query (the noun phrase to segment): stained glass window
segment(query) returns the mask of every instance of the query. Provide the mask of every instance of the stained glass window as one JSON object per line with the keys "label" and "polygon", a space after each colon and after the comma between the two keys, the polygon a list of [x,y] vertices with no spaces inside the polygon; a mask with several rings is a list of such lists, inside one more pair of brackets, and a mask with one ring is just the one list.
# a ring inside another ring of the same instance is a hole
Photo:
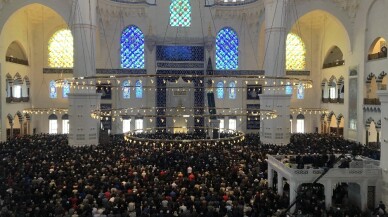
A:
{"label": "stained glass window", "polygon": [[130,81],[126,80],[122,83],[123,99],[130,99]]}
{"label": "stained glass window", "polygon": [[141,80],[137,80],[136,82],[135,89],[136,94],[136,98],[142,98],[143,96],[143,91],[142,82]]}
{"label": "stained glass window", "polygon": [[239,40],[237,34],[232,28],[227,27],[222,29],[218,32],[216,39],[216,69],[230,70],[234,69],[238,69],[238,50]]}
{"label": "stained glass window", "polygon": [[304,99],[304,94],[305,90],[303,84],[299,84],[298,87],[297,95],[297,99]]}
{"label": "stained glass window", "polygon": [[191,24],[191,10],[190,1],[188,0],[171,0],[170,9],[170,24],[171,26],[182,27],[189,27]]}
{"label": "stained glass window", "polygon": [[70,93],[70,85],[68,81],[66,80],[65,79],[63,86],[62,94],[63,98],[67,98],[69,93]]}
{"label": "stained glass window", "polygon": [[58,31],[53,35],[49,41],[48,48],[48,63],[49,67],[62,68],[73,68],[74,56],[73,37],[71,31],[68,29],[63,29]]}
{"label": "stained glass window", "polygon": [[50,98],[57,98],[57,92],[56,83],[53,79],[51,82],[50,80],[49,87]]}
{"label": "stained glass window", "polygon": [[144,44],[144,35],[140,29],[136,26],[130,26],[124,30],[121,37],[121,67],[124,68],[131,68],[136,69],[143,68],[145,67]]}
{"label": "stained glass window", "polygon": [[217,90],[216,88],[217,98],[219,99],[223,99],[224,97],[224,85],[222,81],[221,81],[217,83]]}
{"label": "stained glass window", "polygon": [[304,43],[298,35],[291,33],[290,32],[287,36],[286,45],[286,70],[304,70],[306,65],[306,51]]}
{"label": "stained glass window", "polygon": [[229,99],[236,99],[236,87],[235,89],[236,85],[235,82],[230,82],[229,85]]}
{"label": "stained glass window", "polygon": [[291,95],[293,93],[293,89],[290,83],[291,82],[287,82],[287,84],[285,88],[285,94]]}

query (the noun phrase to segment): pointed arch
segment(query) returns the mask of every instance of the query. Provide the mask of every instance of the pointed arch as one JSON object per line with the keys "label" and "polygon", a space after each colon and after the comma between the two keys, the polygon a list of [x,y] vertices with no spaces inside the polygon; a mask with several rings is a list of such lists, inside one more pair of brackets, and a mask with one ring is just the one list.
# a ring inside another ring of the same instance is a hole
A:
{"label": "pointed arch", "polygon": [[190,0],[171,0],[170,9],[170,26],[177,27],[190,27],[191,23],[191,9]]}
{"label": "pointed arch", "polygon": [[333,116],[335,117],[336,116],[334,112],[332,110],[328,115],[328,117],[327,115],[329,122],[331,120]]}
{"label": "pointed arch", "polygon": [[224,83],[221,81],[219,81],[216,86],[217,86],[216,89],[216,93],[217,99],[223,99],[224,97]]}
{"label": "pointed arch", "polygon": [[22,84],[23,82],[23,80],[20,74],[17,72],[14,77],[14,84]]}
{"label": "pointed arch", "polygon": [[124,68],[140,69],[145,68],[145,38],[143,33],[136,25],[131,25],[124,29],[121,36],[121,67]]}
{"label": "pointed arch", "polygon": [[377,82],[382,82],[382,80],[386,77],[387,73],[384,71],[382,71],[379,75],[377,79]]}
{"label": "pointed arch", "polygon": [[64,80],[62,90],[62,97],[64,98],[68,98],[68,94],[70,93],[70,83],[66,80]]}
{"label": "pointed arch", "polygon": [[371,117],[369,117],[365,122],[365,127],[367,127],[368,128],[372,122],[375,122],[373,118]]}
{"label": "pointed arch", "polygon": [[125,80],[124,82],[123,80],[122,87],[122,95],[123,99],[130,99],[130,92],[131,94],[130,87],[130,82],[129,80]]}
{"label": "pointed arch", "polygon": [[293,33],[289,33],[287,36],[286,43],[286,70],[304,70],[306,66],[306,50],[305,45],[302,39],[297,35]]}
{"label": "pointed arch", "polygon": [[74,52],[73,37],[70,29],[60,29],[53,34],[49,41],[48,46],[48,65],[49,67],[58,68],[72,68],[74,64]]}
{"label": "pointed arch", "polygon": [[27,65],[28,67],[28,59],[24,48],[19,41],[13,41],[8,47],[6,53],[6,61],[18,64]]}
{"label": "pointed arch", "polygon": [[13,123],[14,118],[13,117],[10,113],[9,115],[8,113],[7,118],[9,122],[9,123]]}
{"label": "pointed arch", "polygon": [[323,66],[324,69],[327,68],[339,66],[344,65],[345,62],[343,58],[343,53],[339,47],[335,45],[333,47],[329,49],[326,55]]}
{"label": "pointed arch", "polygon": [[57,98],[57,89],[55,80],[51,80],[49,84],[49,92],[50,98],[55,99],[53,98]]}
{"label": "pointed arch", "polygon": [[216,37],[216,56],[215,54],[216,62],[216,69],[223,70],[231,70],[238,69],[239,57],[239,39],[237,34],[236,31],[229,27],[223,27],[218,33]]}
{"label": "pointed arch", "polygon": [[143,98],[143,85],[141,80],[137,80],[135,84],[135,90],[136,98],[139,98],[137,99]]}
{"label": "pointed arch", "polygon": [[229,99],[236,99],[236,83],[233,81],[229,83],[229,91],[228,89],[229,95]]}
{"label": "pointed arch", "polygon": [[376,80],[376,78],[375,74],[371,72],[367,77],[366,83],[371,83],[372,79],[375,78]]}
{"label": "pointed arch", "polygon": [[378,59],[387,57],[387,47],[386,40],[382,37],[377,37],[372,43],[369,48],[368,53],[368,60]]}

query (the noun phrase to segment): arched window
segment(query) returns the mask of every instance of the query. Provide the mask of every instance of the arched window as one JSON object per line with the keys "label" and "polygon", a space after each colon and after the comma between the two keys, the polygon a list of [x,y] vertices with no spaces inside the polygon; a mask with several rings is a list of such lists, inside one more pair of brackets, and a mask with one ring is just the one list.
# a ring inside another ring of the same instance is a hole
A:
{"label": "arched window", "polygon": [[62,133],[64,134],[68,134],[69,132],[69,119],[68,114],[64,114],[62,117]]}
{"label": "arched window", "polygon": [[18,42],[17,41],[13,41],[8,48],[6,54],[6,61],[8,62],[12,62],[18,64],[26,65],[29,66],[27,56],[22,45]]}
{"label": "arched window", "polygon": [[57,119],[58,119],[56,115],[55,114],[51,114],[48,119],[49,119],[49,134],[57,134],[58,132],[58,128]]}
{"label": "arched window", "polygon": [[145,67],[144,35],[140,29],[136,26],[128,26],[123,32],[121,36],[121,67],[124,68],[140,69]]}
{"label": "arched window", "polygon": [[297,133],[303,133],[305,132],[304,125],[304,120],[305,118],[303,114],[299,114],[297,117]]}
{"label": "arched window", "polygon": [[188,0],[171,0],[170,9],[170,25],[176,27],[189,27],[191,24],[191,8],[190,1]]}
{"label": "arched window", "polygon": [[137,80],[135,86],[136,98],[140,98],[139,99],[143,97],[143,87],[142,82],[141,80]]}
{"label": "arched window", "polygon": [[221,81],[217,83],[216,94],[217,92],[217,98],[219,99],[223,99],[224,97],[224,83]]}
{"label": "arched window", "polygon": [[287,82],[287,84],[285,88],[285,94],[292,95],[293,91],[293,87],[292,87],[290,82]]}
{"label": "arched window", "polygon": [[143,128],[144,126],[143,125],[144,123],[143,118],[136,118],[135,121],[135,133],[142,133],[144,128]]}
{"label": "arched window", "polygon": [[70,85],[68,81],[66,80],[65,79],[63,86],[62,93],[62,97],[64,98],[68,98],[68,94],[70,93]]}
{"label": "arched window", "polygon": [[304,87],[302,83],[301,82],[298,86],[297,93],[297,99],[304,99],[305,88]]}
{"label": "arched window", "polygon": [[220,118],[219,121],[220,121],[219,124],[219,130],[220,132],[224,132],[225,130],[225,119],[224,118]]}
{"label": "arched window", "polygon": [[235,118],[229,118],[229,130],[234,130],[234,132],[237,128],[237,119]]}
{"label": "arched window", "polygon": [[49,67],[62,68],[73,68],[74,56],[73,37],[71,31],[68,29],[63,29],[58,31],[53,35],[49,41],[48,48],[48,63]]}
{"label": "arched window", "polygon": [[227,27],[222,29],[218,32],[216,39],[216,69],[217,69],[229,70],[238,69],[238,52],[239,40],[237,34],[232,28]]}
{"label": "arched window", "polygon": [[53,98],[57,98],[57,92],[56,83],[53,79],[51,82],[50,80],[49,86],[49,90],[50,98],[55,99]]}
{"label": "arched window", "polygon": [[122,92],[123,90],[122,95],[123,99],[130,99],[130,81],[126,80],[122,83]]}
{"label": "arched window", "polygon": [[234,82],[230,82],[229,85],[229,99],[236,99],[236,83]]}
{"label": "arched window", "polygon": [[123,133],[126,133],[130,131],[131,129],[131,119],[128,117],[123,117],[123,122],[122,120],[123,126]]}
{"label": "arched window", "polygon": [[286,70],[304,70],[306,65],[306,51],[304,43],[298,35],[291,33],[290,32],[287,36],[286,45]]}

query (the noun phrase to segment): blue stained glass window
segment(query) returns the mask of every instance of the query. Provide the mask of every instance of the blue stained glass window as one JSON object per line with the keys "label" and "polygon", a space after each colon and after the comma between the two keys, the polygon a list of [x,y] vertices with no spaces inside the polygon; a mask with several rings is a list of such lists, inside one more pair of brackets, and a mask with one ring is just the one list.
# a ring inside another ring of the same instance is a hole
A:
{"label": "blue stained glass window", "polygon": [[229,99],[236,99],[236,83],[234,82],[230,82],[229,85]]}
{"label": "blue stained glass window", "polygon": [[70,93],[70,85],[68,81],[66,80],[65,80],[63,85],[62,96],[64,98],[68,98],[68,94]]}
{"label": "blue stained glass window", "polygon": [[144,41],[144,35],[140,29],[136,26],[130,26],[124,30],[121,37],[121,67],[124,68],[132,68],[134,69],[145,68]]}
{"label": "blue stained glass window", "polygon": [[219,99],[223,99],[224,97],[224,85],[222,81],[221,81],[217,83],[217,90],[216,88],[217,98]]}
{"label": "blue stained glass window", "polygon": [[238,68],[238,52],[239,40],[237,34],[232,28],[227,27],[222,29],[218,32],[216,39],[216,69],[227,70],[239,69]]}
{"label": "blue stained glass window", "polygon": [[125,80],[122,84],[122,88],[123,94],[122,92],[123,96],[123,99],[130,99],[130,82],[127,80]]}
{"label": "blue stained glass window", "polygon": [[136,94],[136,98],[142,98],[143,96],[143,89],[142,82],[141,80],[137,80],[136,82],[135,89]]}
{"label": "blue stained glass window", "polygon": [[285,94],[291,95],[293,93],[293,89],[290,83],[291,82],[287,82],[287,84],[285,88]]}
{"label": "blue stained glass window", "polygon": [[298,86],[297,97],[297,99],[304,99],[304,90],[305,92],[303,84],[300,83]]}
{"label": "blue stained glass window", "polygon": [[56,83],[53,79],[51,82],[50,80],[49,87],[50,98],[57,98],[57,92]]}
{"label": "blue stained glass window", "polygon": [[170,9],[170,24],[171,26],[184,27],[189,27],[191,24],[191,8],[190,1],[188,0],[171,0]]}

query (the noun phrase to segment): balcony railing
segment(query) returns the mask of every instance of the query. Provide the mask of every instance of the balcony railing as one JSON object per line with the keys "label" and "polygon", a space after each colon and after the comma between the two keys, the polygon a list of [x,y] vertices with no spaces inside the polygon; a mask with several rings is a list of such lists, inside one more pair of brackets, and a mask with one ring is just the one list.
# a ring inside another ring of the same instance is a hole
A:
{"label": "balcony railing", "polygon": [[141,4],[156,5],[156,0],[110,0],[112,1],[121,3],[136,4]]}
{"label": "balcony railing", "polygon": [[375,98],[370,99],[366,98],[364,98],[364,105],[381,105],[381,103],[379,99]]}
{"label": "balcony railing", "polygon": [[6,97],[6,103],[14,103],[25,102],[29,102],[29,97],[23,97],[19,98],[11,97]]}
{"label": "balcony railing", "polygon": [[338,60],[340,61],[330,62],[332,63],[327,63],[323,64],[323,69],[328,68],[334,67],[341,66],[345,64],[345,61],[343,60]]}
{"label": "balcony railing", "polygon": [[384,58],[388,57],[387,56],[387,54],[383,52],[377,52],[379,53],[368,54],[368,60],[374,60]]}
{"label": "balcony railing", "polygon": [[28,60],[19,59],[14,57],[8,56],[6,56],[6,61],[9,62],[10,62],[23,65],[27,66],[29,65]]}
{"label": "balcony railing", "polygon": [[[324,177],[332,179],[341,178],[350,178],[363,177],[376,178],[381,176],[381,169],[379,166],[381,162],[364,157],[360,157],[362,158],[358,160],[353,160],[350,163],[349,168],[332,168]],[[307,169],[296,169],[296,165],[292,165],[291,168],[282,163],[281,160],[285,157],[280,155],[272,156],[268,155],[268,163],[275,171],[280,172],[288,179],[295,179],[307,181],[312,180],[324,172],[324,168],[314,168],[307,166]],[[294,158],[296,156],[288,156],[288,159]]]}
{"label": "balcony railing", "polygon": [[244,5],[256,2],[259,0],[206,0],[205,6],[209,6],[208,7],[219,5],[217,6],[235,6]]}

